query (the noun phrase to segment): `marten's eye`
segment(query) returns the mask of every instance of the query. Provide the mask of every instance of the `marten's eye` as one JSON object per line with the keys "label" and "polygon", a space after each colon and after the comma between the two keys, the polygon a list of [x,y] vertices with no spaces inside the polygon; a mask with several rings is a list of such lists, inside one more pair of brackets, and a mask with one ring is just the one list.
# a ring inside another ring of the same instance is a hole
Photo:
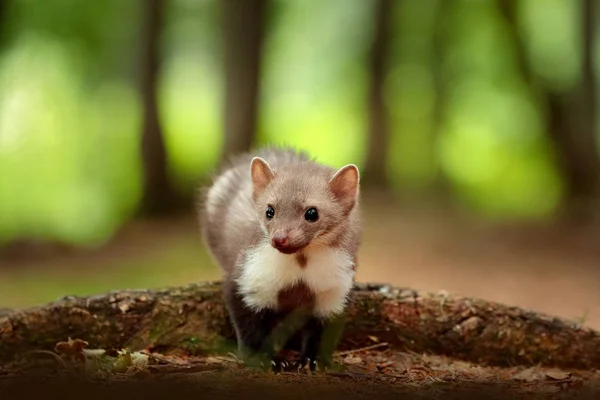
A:
{"label": "marten's eye", "polygon": [[309,208],[305,213],[305,219],[310,222],[314,222],[318,220],[319,216],[318,217],[318,212],[316,208],[312,207],[313,208]]}
{"label": "marten's eye", "polygon": [[273,218],[274,216],[275,211],[273,207],[269,205],[266,210],[266,216],[269,220]]}

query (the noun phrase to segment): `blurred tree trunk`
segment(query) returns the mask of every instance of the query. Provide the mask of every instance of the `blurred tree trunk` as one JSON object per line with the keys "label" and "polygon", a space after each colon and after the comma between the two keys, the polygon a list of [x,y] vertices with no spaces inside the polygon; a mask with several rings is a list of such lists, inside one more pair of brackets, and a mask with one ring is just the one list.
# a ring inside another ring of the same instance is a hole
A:
{"label": "blurred tree trunk", "polygon": [[0,0],[0,51],[4,51],[8,47],[9,43],[15,36],[14,27],[10,26],[11,17],[15,16],[12,8],[15,4],[10,0]]}
{"label": "blurred tree trunk", "polygon": [[596,140],[597,113],[597,85],[594,67],[594,57],[597,4],[595,0],[581,0],[581,38],[583,43],[580,81],[575,93],[570,122],[568,129],[552,130],[555,135],[555,140],[558,146],[567,178],[569,201],[569,209],[575,213],[575,217],[587,218],[596,213],[599,205],[600,162]]}
{"label": "blurred tree trunk", "polygon": [[387,74],[387,65],[391,36],[390,34],[393,0],[376,0],[374,10],[374,35],[369,56],[370,77],[368,105],[368,145],[366,162],[363,181],[365,186],[378,189],[384,189],[388,187],[387,170],[389,136],[388,129],[388,116],[384,96],[385,79]]}
{"label": "blurred tree trunk", "polygon": [[451,199],[451,186],[441,167],[437,151],[437,146],[444,129],[446,121],[447,97],[447,82],[448,78],[445,73],[444,64],[446,57],[447,38],[450,31],[448,22],[451,18],[452,6],[453,2],[450,0],[438,0],[434,13],[432,40],[432,50],[431,65],[435,94],[435,99],[433,107],[432,129],[433,133],[431,142],[432,146],[431,153],[434,165],[434,178],[431,187],[431,193],[435,201],[444,204],[448,203]]}
{"label": "blurred tree trunk", "polygon": [[0,43],[4,43],[4,37],[6,34],[7,29],[6,28],[7,22],[6,24],[7,20],[6,15],[7,17],[8,1],[10,0],[0,0]]}
{"label": "blurred tree trunk", "polygon": [[173,211],[177,202],[177,195],[168,177],[167,157],[157,102],[157,87],[160,69],[160,39],[165,9],[165,0],[143,0],[141,9],[142,15],[140,35],[139,83],[143,108],[143,120],[141,149],[143,169],[143,191],[141,209],[142,215],[155,215],[167,213]]}
{"label": "blurred tree trunk", "polygon": [[576,222],[585,222],[597,218],[600,204],[600,161],[596,141],[597,106],[596,81],[593,62],[594,56],[596,17],[596,3],[592,0],[580,0],[582,28],[581,32],[582,48],[581,72],[578,84],[570,92],[562,93],[543,87],[538,82],[530,65],[523,41],[518,31],[516,8],[518,4],[515,0],[499,0],[500,9],[511,29],[511,33],[516,46],[517,60],[521,73],[534,92],[546,106],[548,135],[556,151],[559,167],[563,175],[566,188],[566,194],[562,207],[562,215],[568,220]]}
{"label": "blurred tree trunk", "polygon": [[265,27],[265,14],[267,7],[267,0],[221,0],[222,8],[222,25],[224,40],[225,98],[224,121],[224,143],[221,157],[222,161],[232,154],[248,151],[254,144],[257,128],[261,62]]}

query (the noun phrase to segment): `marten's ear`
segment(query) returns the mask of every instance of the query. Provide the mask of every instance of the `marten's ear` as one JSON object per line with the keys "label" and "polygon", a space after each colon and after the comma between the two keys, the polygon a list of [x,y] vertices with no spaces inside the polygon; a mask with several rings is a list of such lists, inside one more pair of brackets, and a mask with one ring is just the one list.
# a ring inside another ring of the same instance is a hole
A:
{"label": "marten's ear", "polygon": [[272,180],[275,176],[273,171],[268,162],[260,157],[254,157],[251,162],[250,168],[252,183],[253,181],[253,193],[255,198],[263,191]]}
{"label": "marten's ear", "polygon": [[329,187],[335,197],[348,211],[354,206],[359,190],[359,171],[357,166],[353,164],[348,164],[337,171],[329,181]]}

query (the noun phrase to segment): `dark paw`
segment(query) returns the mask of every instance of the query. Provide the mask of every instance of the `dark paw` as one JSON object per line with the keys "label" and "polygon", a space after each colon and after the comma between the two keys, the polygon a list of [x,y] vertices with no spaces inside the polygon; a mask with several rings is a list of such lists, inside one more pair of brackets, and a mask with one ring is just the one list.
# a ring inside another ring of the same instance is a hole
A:
{"label": "dark paw", "polygon": [[315,360],[305,357],[299,361],[298,366],[298,370],[314,372],[317,371],[322,371],[322,372],[330,370],[335,366],[331,358],[318,358]]}
{"label": "dark paw", "polygon": [[316,371],[317,364],[317,360],[306,357],[302,358],[299,364],[299,370],[303,370],[306,371],[307,369],[312,372]]}
{"label": "dark paw", "polygon": [[289,362],[283,357],[277,356],[272,358],[271,363],[271,371],[275,373],[280,373],[284,371],[289,367]]}

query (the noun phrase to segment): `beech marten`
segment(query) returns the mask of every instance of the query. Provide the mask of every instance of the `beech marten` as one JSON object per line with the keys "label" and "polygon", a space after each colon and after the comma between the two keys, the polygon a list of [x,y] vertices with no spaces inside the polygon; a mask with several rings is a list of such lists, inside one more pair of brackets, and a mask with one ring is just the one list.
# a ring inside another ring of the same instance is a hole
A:
{"label": "beech marten", "polygon": [[335,169],[312,160],[306,153],[284,148],[269,147],[252,153],[243,154],[231,159],[215,177],[212,185],[204,193],[201,215],[202,236],[211,255],[224,272],[223,290],[226,306],[236,334],[239,356],[248,363],[252,360],[269,363],[279,369],[284,361],[277,354],[293,336],[300,341],[301,366],[329,365],[336,343],[335,335],[329,342],[324,332],[344,313],[354,281],[361,234],[359,215],[359,170],[353,163]]}

